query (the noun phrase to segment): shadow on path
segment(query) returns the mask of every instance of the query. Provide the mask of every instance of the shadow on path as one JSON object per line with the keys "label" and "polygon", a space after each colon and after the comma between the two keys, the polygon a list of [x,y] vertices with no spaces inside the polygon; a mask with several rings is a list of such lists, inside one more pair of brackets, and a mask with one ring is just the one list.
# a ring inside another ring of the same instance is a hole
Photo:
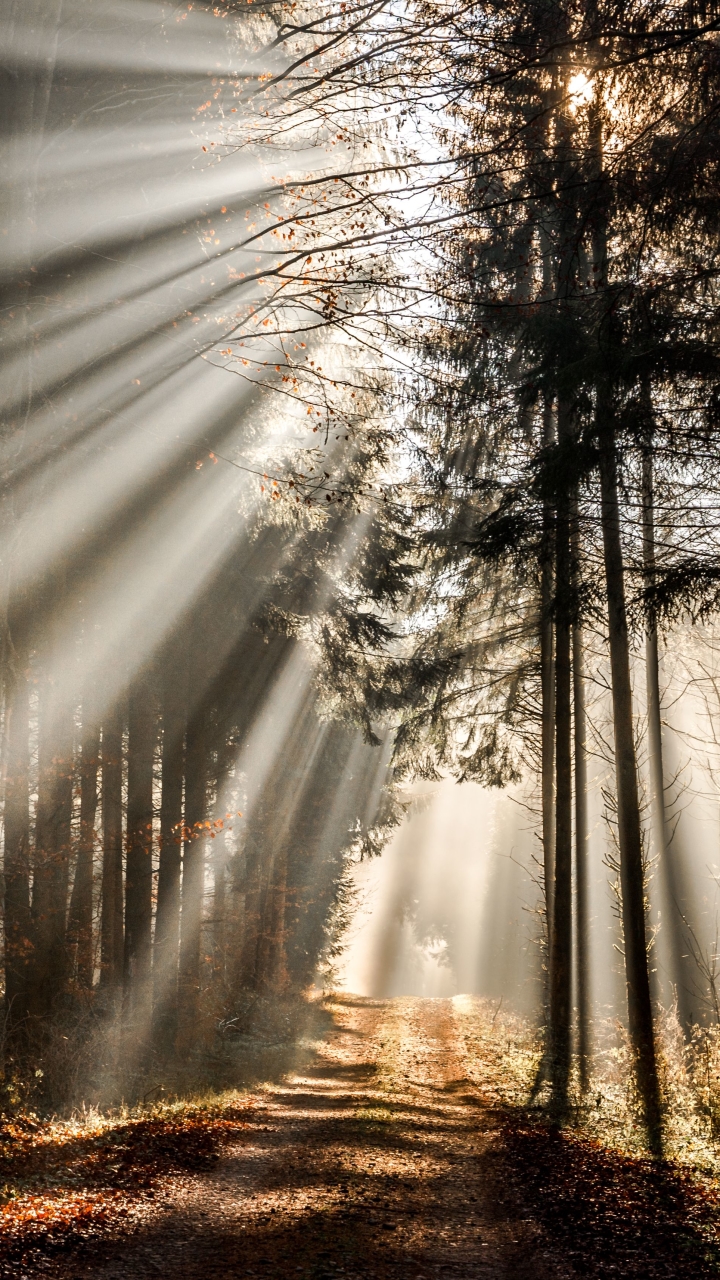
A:
{"label": "shadow on path", "polygon": [[517,1196],[538,1219],[574,1265],[578,1275],[590,1280],[621,1277],[637,1277],[643,1280],[692,1280],[720,1276],[720,1205],[716,1183],[650,1160],[624,1156],[571,1134],[519,1117],[509,1117],[503,1125],[503,1161]]}
{"label": "shadow on path", "polygon": [[64,1254],[36,1251],[3,1275],[25,1280],[40,1276],[78,1280],[227,1280],[263,1276],[279,1280],[558,1280],[618,1280],[700,1280],[719,1275],[716,1224],[720,1219],[716,1192],[688,1174],[619,1155],[530,1121],[526,1115],[494,1111],[468,1081],[464,1042],[457,1032],[451,1000],[400,999],[383,1002],[352,998],[334,1002],[335,1021],[310,1068],[258,1092],[212,1166],[161,1178],[141,1196],[128,1219],[84,1243],[75,1238]]}

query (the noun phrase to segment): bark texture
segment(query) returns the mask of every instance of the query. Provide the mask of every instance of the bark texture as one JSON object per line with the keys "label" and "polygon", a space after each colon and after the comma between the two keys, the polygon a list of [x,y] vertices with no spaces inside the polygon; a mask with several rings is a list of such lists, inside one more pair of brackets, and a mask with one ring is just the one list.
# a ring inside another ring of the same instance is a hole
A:
{"label": "bark texture", "polygon": [[200,954],[205,874],[208,773],[206,722],[207,712],[202,707],[188,727],[186,753],[185,837],[183,850],[179,982],[178,1048],[190,1047],[197,1035],[200,988],[201,958]]}
{"label": "bark texture", "polygon": [[4,827],[4,899],[5,1026],[7,1039],[13,1043],[25,1028],[28,1010],[28,978],[32,951],[30,905],[30,823],[29,800],[29,694],[27,674],[28,655],[25,646],[17,643],[8,664],[5,695],[6,717],[7,767],[5,786]]}
{"label": "bark texture", "polygon": [[636,1065],[637,1080],[651,1149],[659,1153],[662,1147],[661,1105],[655,1045],[647,946],[642,832],[634,735],[628,634],[619,510],[615,428],[609,395],[600,394],[598,406],[598,433],[600,448],[601,503],[603,542],[607,595],[613,712],[623,929],[629,1029]]}
{"label": "bark texture", "polygon": [[127,811],[127,840],[125,898],[124,994],[126,1013],[137,1022],[144,1022],[149,1013],[151,968],[152,884],[153,769],[157,726],[153,690],[149,675],[144,674],[137,678],[130,692],[128,720]]}
{"label": "bark texture", "polygon": [[97,779],[100,748],[100,728],[94,721],[94,713],[91,699],[86,697],[83,709],[83,731],[80,764],[80,822],[75,869],[68,924],[68,941],[74,956],[74,977],[81,989],[90,990],[93,984],[94,962],[93,937],[93,869],[95,846],[95,825],[98,801]]}
{"label": "bark texture", "polygon": [[180,894],[182,855],[183,798],[186,674],[182,665],[169,664],[163,690],[162,710],[163,732],[162,759],[162,783],[160,817],[160,848],[153,964],[153,999],[155,1028],[163,1046],[168,1047],[173,1041],[177,1028],[178,953],[180,933]]}
{"label": "bark texture", "polygon": [[116,990],[122,986],[124,934],[123,883],[123,810],[122,787],[123,755],[123,713],[119,706],[106,715],[102,728],[101,758],[102,762],[102,826],[103,858],[101,896],[101,986]]}

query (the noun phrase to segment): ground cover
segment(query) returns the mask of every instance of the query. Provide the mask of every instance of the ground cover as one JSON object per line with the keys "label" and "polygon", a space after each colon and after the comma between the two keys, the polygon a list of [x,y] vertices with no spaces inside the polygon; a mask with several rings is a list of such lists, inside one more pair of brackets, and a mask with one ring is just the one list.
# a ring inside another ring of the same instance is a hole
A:
{"label": "ground cover", "polygon": [[0,1124],[0,1265],[12,1263],[91,1236],[131,1217],[140,1204],[153,1199],[178,1174],[205,1169],[218,1159],[223,1144],[239,1138],[253,1100],[246,1097],[227,1095],[213,1103],[165,1105],[107,1115],[92,1113],[66,1120],[42,1121],[31,1115],[19,1115]]}
{"label": "ground cover", "polygon": [[162,1275],[167,1280],[230,1280],[242,1276],[358,1280],[496,1280],[641,1277],[645,1280],[699,1280],[720,1274],[720,1197],[713,1173],[684,1161],[653,1162],[573,1127],[560,1132],[527,1107],[527,1083],[537,1066],[538,1047],[528,1029],[495,1006],[465,999],[373,1001],[338,994],[324,1003],[331,1018],[313,1056],[283,1078],[252,1090],[192,1103],[159,1104],[136,1112],[44,1122],[21,1118],[7,1124],[0,1143],[5,1202],[0,1213],[0,1274],[30,1280],[33,1276],[136,1280]]}

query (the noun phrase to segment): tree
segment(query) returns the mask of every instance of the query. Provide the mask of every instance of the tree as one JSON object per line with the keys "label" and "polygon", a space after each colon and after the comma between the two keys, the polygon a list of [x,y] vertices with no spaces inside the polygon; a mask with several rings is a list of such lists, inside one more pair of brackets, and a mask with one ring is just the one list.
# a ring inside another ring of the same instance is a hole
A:
{"label": "tree", "polygon": [[129,693],[128,707],[126,862],[125,889],[123,981],[125,1006],[128,1018],[143,1030],[149,1011],[151,971],[152,884],[153,808],[153,778],[156,735],[156,715],[153,683],[149,672],[141,672],[134,680]]}
{"label": "tree", "polygon": [[95,962],[93,943],[93,891],[96,813],[98,802],[97,780],[100,751],[100,727],[96,718],[90,693],[86,690],[82,711],[84,730],[80,752],[80,803],[79,826],[73,883],[69,909],[67,932],[68,943],[74,952],[74,976],[80,989],[91,990],[93,985]]}
{"label": "tree", "polygon": [[[447,111],[439,140],[451,143],[439,184],[451,207],[446,219],[433,219],[437,268],[425,291],[443,316],[436,341],[416,340],[416,349],[429,358],[416,385],[422,408],[413,425],[419,461],[412,500],[424,544],[443,547],[427,577],[428,591],[409,596],[406,608],[418,615],[441,587],[457,629],[437,627],[403,658],[382,658],[376,667],[333,644],[339,687],[360,676],[366,704],[388,712],[406,707],[397,750],[410,749],[414,769],[429,769],[428,741],[435,763],[453,758],[446,743],[457,729],[458,694],[471,669],[469,592],[479,595],[473,573],[449,577],[470,546],[485,566],[513,566],[516,605],[503,621],[530,615],[527,565],[540,565],[541,635],[539,662],[544,690],[543,827],[546,869],[550,867],[551,737],[555,737],[556,811],[553,888],[545,884],[551,935],[551,1052],[556,1104],[563,1109],[569,1062],[571,799],[571,633],[575,642],[576,860],[582,883],[584,758],[581,641],[582,611],[602,600],[578,574],[585,552],[602,543],[614,717],[622,902],[630,1031],[650,1144],[659,1151],[661,1122],[647,954],[643,846],[630,672],[631,646],[627,599],[632,577],[626,562],[627,516],[621,505],[618,474],[637,441],[630,408],[645,375],[675,414],[713,372],[705,306],[698,291],[708,283],[708,272],[688,261],[714,218],[712,198],[701,180],[696,157],[707,156],[715,125],[713,16],[644,11],[591,4],[554,10],[551,22],[543,5],[470,7],[461,14],[440,4],[419,5],[416,39],[404,31],[418,101],[433,93]],[[684,588],[681,569],[645,594],[659,602],[692,591],[693,567],[688,560]],[[513,714],[497,700],[487,741],[495,761],[509,758],[497,749]],[[574,526],[579,486],[594,505],[584,511],[583,545]],[[679,164],[683,194],[678,198],[668,174]],[[692,225],[692,251],[684,253],[680,231]],[[415,223],[407,229],[428,249],[429,237]],[[685,94],[690,66],[701,91]],[[586,944],[581,885],[578,934]],[[497,688],[497,674],[488,664],[485,688]],[[484,499],[485,510],[472,513],[470,495]],[[554,656],[555,716],[549,713]],[[557,441],[547,426],[556,405]],[[552,587],[548,544],[553,529]],[[500,643],[510,644],[511,624]]]}
{"label": "tree", "polygon": [[29,962],[31,958],[30,874],[29,747],[29,693],[27,677],[28,652],[21,636],[12,627],[13,654],[7,666],[5,694],[5,736],[7,748],[7,769],[5,783],[4,826],[4,917],[5,1027],[10,1046],[27,1032]]}
{"label": "tree", "polygon": [[122,794],[124,714],[122,708],[117,704],[106,712],[102,726],[101,765],[102,789],[102,831],[103,853],[101,892],[101,930],[100,985],[116,993],[122,986],[124,941],[123,878],[123,811]]}

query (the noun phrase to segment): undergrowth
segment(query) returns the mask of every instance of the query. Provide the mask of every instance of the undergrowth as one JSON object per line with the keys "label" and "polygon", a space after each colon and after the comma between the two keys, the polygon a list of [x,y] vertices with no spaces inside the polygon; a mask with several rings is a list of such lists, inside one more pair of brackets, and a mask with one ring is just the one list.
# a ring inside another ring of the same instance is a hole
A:
{"label": "undergrowth", "polygon": [[[716,1176],[720,1175],[720,1026],[695,1027],[689,1037],[685,1036],[674,1011],[664,1011],[657,1021],[657,1043],[664,1111],[664,1150],[667,1159]],[[534,1088],[544,1052],[542,1037],[531,1023],[502,1008],[500,1003],[461,995],[453,1000],[457,1024],[465,1044],[469,1074],[490,1104],[542,1115],[547,1101],[547,1084],[535,1092]],[[609,1021],[595,1025],[593,1058],[589,1087],[582,1096],[577,1078],[572,1079],[567,1129],[627,1155],[644,1155],[645,1145],[641,1111],[634,1085],[630,1047],[625,1029],[618,1021]]]}
{"label": "undergrowth", "polygon": [[171,1193],[172,1178],[211,1167],[226,1142],[241,1140],[258,1100],[240,1092],[212,1097],[102,1112],[87,1109],[65,1119],[42,1120],[30,1113],[5,1118],[0,1124],[0,1276],[13,1275],[15,1265],[89,1239],[142,1213],[142,1204]]}
{"label": "undergrowth", "polygon": [[253,996],[241,1010],[214,1022],[190,1045],[177,1049],[171,1041],[162,1049],[146,1027],[131,1024],[120,1012],[89,1001],[26,1027],[23,1040],[3,1047],[0,1081],[0,1116],[32,1114],[42,1120],[55,1116],[71,1117],[84,1108],[101,1111],[227,1091],[283,1075],[329,1019],[318,1000]]}
{"label": "undergrowth", "polygon": [[27,1046],[24,1057],[6,1054],[0,1094],[0,1278],[15,1276],[18,1263],[39,1259],[141,1218],[154,1198],[170,1197],[177,1177],[209,1167],[228,1141],[240,1141],[252,1115],[262,1106],[262,1085],[277,1080],[313,1054],[315,1041],[331,1018],[320,1001],[254,1000],[250,1016],[237,1016],[216,1025],[212,1037],[200,1041],[187,1053],[149,1051],[132,1025],[92,1009],[82,1012],[83,1035],[62,1016],[50,1020]]}

